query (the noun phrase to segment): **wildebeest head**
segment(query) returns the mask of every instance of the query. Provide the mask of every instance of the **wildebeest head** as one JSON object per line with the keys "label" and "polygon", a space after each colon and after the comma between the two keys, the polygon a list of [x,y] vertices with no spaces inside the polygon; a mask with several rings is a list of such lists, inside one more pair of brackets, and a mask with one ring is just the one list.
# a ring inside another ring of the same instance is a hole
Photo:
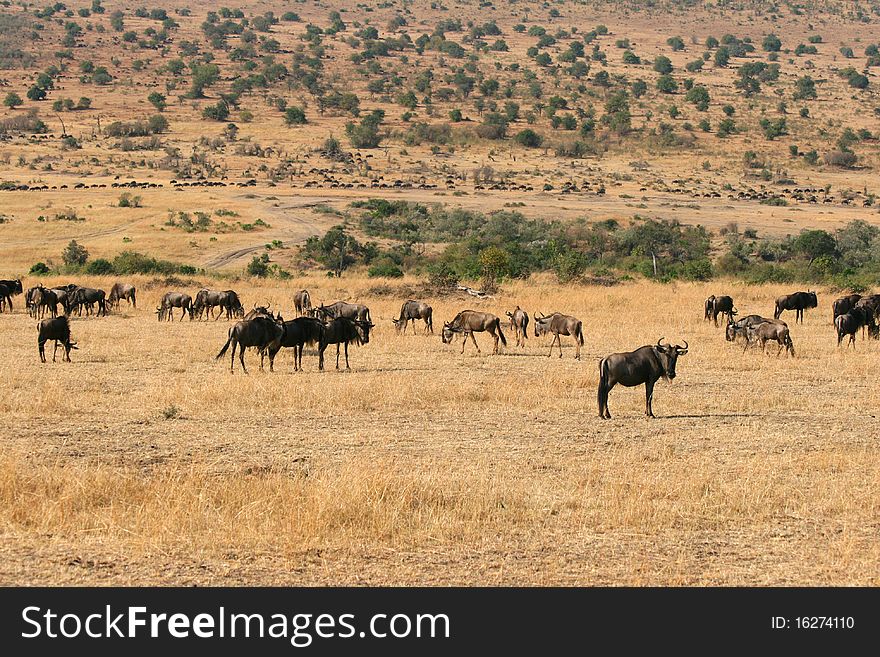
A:
{"label": "wildebeest head", "polygon": [[535,337],[539,337],[549,331],[551,316],[547,316],[542,313],[534,313],[534,333]]}
{"label": "wildebeest head", "polygon": [[445,344],[451,344],[454,338],[456,332],[450,322],[446,322],[448,323],[444,323],[443,329],[441,335],[442,342]]}
{"label": "wildebeest head", "polygon": [[370,329],[374,327],[373,323],[361,320],[355,320],[354,322],[358,335],[359,339],[362,344],[369,344],[369,337]]}
{"label": "wildebeest head", "polygon": [[664,338],[661,337],[654,349],[663,369],[662,375],[666,380],[671,381],[676,377],[676,365],[678,356],[688,353],[688,344],[686,340],[683,347],[677,345],[665,344],[661,344]]}
{"label": "wildebeest head", "polygon": [[725,337],[727,341],[734,341],[736,337],[735,324],[732,315],[728,315],[728,321],[725,332]]}

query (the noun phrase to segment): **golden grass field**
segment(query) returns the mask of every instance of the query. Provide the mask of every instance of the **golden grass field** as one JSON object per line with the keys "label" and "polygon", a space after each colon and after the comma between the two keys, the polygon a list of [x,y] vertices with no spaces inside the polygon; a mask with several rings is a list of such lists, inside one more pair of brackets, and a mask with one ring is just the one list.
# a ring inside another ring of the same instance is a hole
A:
{"label": "golden grass field", "polygon": [[[369,303],[377,327],[369,345],[351,349],[352,372],[317,371],[317,357],[307,350],[304,373],[293,373],[291,354],[282,351],[274,374],[259,371],[256,355],[248,351],[249,377],[215,360],[230,322],[158,323],[152,311],[163,288],[140,278],[140,307],[103,318],[73,318],[73,363],[38,363],[35,322],[21,310],[0,316],[0,369],[5,446],[0,464],[0,580],[5,584],[286,584],[877,585],[880,476],[875,365],[880,343],[858,341],[856,350],[835,349],[829,292],[819,289],[820,304],[799,326],[787,315],[798,357],[744,352],[702,317],[702,300],[710,293],[732,293],[740,312],[770,314],[775,296],[787,290],[730,283],[657,285],[644,282],[609,288],[565,287],[543,277],[507,284],[495,299],[432,298],[437,334],[398,336],[390,323],[407,291],[394,284],[371,292],[374,280],[356,278],[238,286],[247,306],[266,299],[292,317],[292,293],[306,285],[316,301],[343,298]],[[494,357],[486,334],[478,335],[483,354],[440,343],[439,328],[459,310],[469,306],[502,315],[517,304],[532,312],[565,311],[584,320],[586,343],[580,363],[566,340],[563,358],[547,357],[549,339],[530,337],[524,350],[509,346]],[[673,385],[657,382],[654,421],[644,418],[644,389],[615,388],[610,395],[611,421],[596,417],[597,363],[602,355],[656,342],[659,337],[690,344]],[[111,280],[89,279],[84,282],[109,287]]]}

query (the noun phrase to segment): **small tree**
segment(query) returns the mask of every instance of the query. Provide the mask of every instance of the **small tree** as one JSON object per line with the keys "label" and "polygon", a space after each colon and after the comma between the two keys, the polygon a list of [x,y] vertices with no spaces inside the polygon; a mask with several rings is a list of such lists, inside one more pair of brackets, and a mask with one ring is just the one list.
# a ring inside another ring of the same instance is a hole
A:
{"label": "small tree", "polygon": [[86,248],[76,242],[76,240],[71,240],[62,253],[62,260],[64,264],[70,267],[80,267],[84,265],[88,259],[89,254]]}
{"label": "small tree", "polygon": [[166,97],[162,94],[158,92],[153,92],[148,95],[147,100],[155,107],[157,111],[162,112],[166,107]]}
{"label": "small tree", "polygon": [[17,93],[13,92],[9,92],[6,96],[4,100],[4,105],[10,108],[10,109],[14,109],[19,106],[23,104],[23,100],[21,98]]}
{"label": "small tree", "polygon": [[285,108],[285,123],[288,125],[302,125],[307,123],[307,119],[304,110],[299,107],[294,106]]}
{"label": "small tree", "polygon": [[479,257],[484,289],[489,292],[495,291],[499,282],[508,274],[510,267],[510,254],[505,250],[496,246],[491,246],[480,251]]}
{"label": "small tree", "polygon": [[764,37],[762,42],[762,46],[765,51],[770,52],[777,52],[781,50],[782,44],[781,40],[774,34],[769,34]]}
{"label": "small tree", "polygon": [[655,71],[664,75],[672,72],[673,68],[671,61],[668,57],[662,55],[655,58],[653,67]]}
{"label": "small tree", "polygon": [[528,148],[535,148],[540,147],[543,142],[543,138],[540,134],[529,128],[527,128],[518,133],[514,138],[517,143]]}

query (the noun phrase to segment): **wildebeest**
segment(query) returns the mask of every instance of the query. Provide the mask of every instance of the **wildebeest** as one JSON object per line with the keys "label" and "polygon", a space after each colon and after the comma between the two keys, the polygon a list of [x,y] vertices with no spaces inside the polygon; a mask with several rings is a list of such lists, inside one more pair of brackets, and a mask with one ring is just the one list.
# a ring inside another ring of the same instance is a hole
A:
{"label": "wildebeest", "polygon": [[784,310],[796,310],[796,324],[799,320],[803,324],[804,309],[815,308],[818,306],[816,292],[806,292],[797,292],[792,294],[780,296],[776,300],[775,305],[774,318],[778,320]]}
{"label": "wildebeest", "polygon": [[92,288],[79,287],[74,291],[72,299],[67,306],[71,309],[77,308],[78,314],[81,314],[84,307],[87,316],[92,312],[95,305],[97,305],[97,315],[107,315],[106,300],[106,294],[104,290]]}
{"label": "wildebeest", "polygon": [[860,294],[851,294],[835,300],[832,305],[833,315],[833,320],[839,316],[845,314],[851,310],[862,297]]}
{"label": "wildebeest", "polygon": [[499,318],[493,314],[469,310],[465,310],[458,313],[452,321],[444,324],[441,339],[444,344],[451,344],[456,334],[463,334],[462,355],[469,335],[479,354],[481,351],[474,337],[473,332],[488,331],[494,338],[493,354],[499,353],[499,338],[503,346],[508,345],[501,329]]}
{"label": "wildebeest", "polygon": [[324,323],[317,318],[305,317],[299,317],[293,320],[283,322],[283,335],[279,342],[271,344],[264,353],[268,353],[270,361],[270,371],[274,371],[274,359],[280,349],[286,347],[294,349],[294,371],[302,371],[302,357],[304,346],[320,344],[326,328]]}
{"label": "wildebeest", "polygon": [[247,313],[243,318],[247,320],[260,316],[273,317],[273,316],[270,310],[270,306],[258,306],[254,303],[253,309]]}
{"label": "wildebeest", "polygon": [[125,299],[132,307],[136,308],[136,290],[135,286],[127,283],[120,282],[116,282],[111,288],[110,292],[107,298],[107,304],[113,307],[118,306],[121,300]]}
{"label": "wildebeest", "polygon": [[55,290],[46,288],[41,285],[34,291],[32,300],[34,304],[35,312],[35,317],[41,317],[45,316],[47,309],[53,318],[57,316],[57,308],[59,301],[58,294]]}
{"label": "wildebeest", "polygon": [[10,313],[13,309],[12,297],[19,294],[23,293],[22,283],[20,279],[13,279],[9,280],[0,280],[0,312],[3,312],[5,305],[8,305]]}
{"label": "wildebeest", "polygon": [[719,297],[712,295],[706,299],[704,310],[704,319],[708,320],[711,319],[716,327],[718,326],[718,315],[732,317],[730,316],[737,314],[732,297],[724,295]]}
{"label": "wildebeest", "polygon": [[866,312],[866,316],[873,318],[871,322],[862,325],[863,331],[863,335],[866,328],[868,329],[869,337],[875,338],[879,335],[874,329],[874,324],[873,319],[877,317],[878,312],[880,312],[880,294],[873,294],[861,298],[852,308],[862,308]]}
{"label": "wildebeest", "polygon": [[657,380],[662,377],[671,382],[676,376],[676,365],[678,357],[687,353],[689,344],[685,341],[684,346],[664,344],[662,336],[656,345],[646,345],[631,352],[615,353],[601,359],[599,366],[598,404],[599,416],[604,419],[610,419],[610,413],[608,409],[608,397],[611,390],[618,383],[629,388],[644,384],[646,389],[646,415],[653,418],[652,401],[654,386]]}
{"label": "wildebeest", "polygon": [[575,341],[576,350],[575,359],[580,359],[580,349],[584,342],[581,319],[556,312],[548,316],[538,313],[534,314],[535,338],[551,332],[554,336],[548,356],[552,356],[553,345],[558,342],[559,350],[559,357],[562,358],[561,335],[572,336]]}
{"label": "wildebeest", "polygon": [[227,319],[234,317],[243,318],[245,313],[238,294],[233,290],[226,290],[221,293],[226,296],[222,298],[221,309],[221,315],[224,310],[226,313]]}
{"label": "wildebeest", "polygon": [[873,337],[878,334],[878,328],[875,322],[875,314],[867,305],[852,307],[847,313],[836,316],[834,321],[837,337],[837,346],[839,347],[844,336],[849,335],[848,345],[855,347],[855,335],[860,327],[867,327],[869,335]]}
{"label": "wildebeest", "polygon": [[341,301],[337,301],[328,306],[322,304],[318,307],[314,309],[317,317],[326,320],[341,317],[366,322],[371,322],[370,312],[368,307],[362,304],[354,304]]}
{"label": "wildebeest", "polygon": [[181,308],[182,310],[180,321],[189,313],[191,321],[193,319],[192,304],[192,297],[188,294],[177,292],[167,292],[163,297],[160,305],[156,310],[159,321],[167,320],[168,321],[173,321],[173,308]]}
{"label": "wildebeest", "polygon": [[[276,318],[264,317],[256,317],[250,320],[243,320],[236,323],[228,332],[228,340],[215,359],[220,360],[232,344],[230,371],[234,372],[234,363],[236,348],[239,348],[239,357],[242,369],[247,374],[244,358],[244,352],[247,347],[255,347],[261,354],[267,349],[280,341],[284,331],[283,320],[280,315]],[[261,370],[263,366],[261,358]]]}
{"label": "wildebeest", "polygon": [[506,314],[509,318],[510,322],[510,326],[514,334],[516,346],[524,347],[527,336],[527,329],[529,321],[529,315],[517,305],[513,312],[507,311]]}
{"label": "wildebeest", "polygon": [[62,314],[62,316],[43,320],[38,324],[38,350],[41,362],[46,363],[44,347],[47,340],[54,340],[55,344],[53,352],[53,362],[55,362],[59,343],[64,347],[65,351],[64,361],[71,362],[70,355],[70,350],[78,348],[75,342],[71,342],[70,329],[68,318]]}
{"label": "wildebeest", "polygon": [[788,326],[784,322],[776,321],[751,325],[746,328],[746,340],[744,351],[751,345],[759,342],[764,354],[767,341],[776,341],[779,345],[777,356],[782,352],[783,348],[794,357],[795,353]]}
{"label": "wildebeest", "polygon": [[312,308],[310,295],[308,291],[304,289],[294,293],[294,302],[295,310],[298,316],[310,315]]}
{"label": "wildebeest", "polygon": [[726,328],[725,337],[727,341],[733,342],[738,337],[742,337],[747,339],[747,327],[754,326],[765,322],[772,323],[778,323],[787,327],[787,324],[781,320],[774,320],[768,319],[756,314],[752,314],[734,321],[732,316],[728,316],[728,323]]}
{"label": "wildebeest", "polygon": [[415,324],[416,320],[424,320],[425,324],[424,332],[427,334],[429,330],[433,335],[432,311],[432,307],[424,302],[412,300],[408,300],[402,305],[398,319],[392,319],[398,333],[402,330],[404,334],[410,321],[412,322],[413,334],[415,334]]}
{"label": "wildebeest", "polygon": [[374,326],[371,322],[357,319],[351,319],[347,317],[337,317],[326,324],[319,343],[319,369],[324,370],[324,351],[329,344],[337,344],[336,369],[339,369],[340,344],[344,345],[346,369],[350,369],[348,357],[348,346],[351,341],[359,345],[369,343],[369,331]]}
{"label": "wildebeest", "polygon": [[225,309],[227,314],[227,319],[231,318],[228,308],[228,293],[225,291],[218,291],[206,289],[202,289],[197,292],[195,299],[193,300],[191,314],[199,320],[205,314],[205,319],[214,318],[214,308],[219,307],[220,311],[215,319],[220,319]]}

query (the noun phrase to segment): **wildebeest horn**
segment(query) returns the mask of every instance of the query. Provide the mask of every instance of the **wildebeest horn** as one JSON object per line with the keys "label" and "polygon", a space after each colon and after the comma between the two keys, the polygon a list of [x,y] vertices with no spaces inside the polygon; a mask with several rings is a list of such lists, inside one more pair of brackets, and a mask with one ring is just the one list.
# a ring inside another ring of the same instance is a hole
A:
{"label": "wildebeest horn", "polygon": [[256,302],[254,302],[253,306],[253,310],[256,310],[257,309]]}
{"label": "wildebeest horn", "polygon": [[664,339],[664,337],[662,337],[658,340],[657,345],[659,347],[664,346],[661,344]]}
{"label": "wildebeest horn", "polygon": [[684,347],[679,347],[677,346],[676,348],[679,354],[683,354],[687,353],[688,349],[688,344],[686,340],[684,342]]}

